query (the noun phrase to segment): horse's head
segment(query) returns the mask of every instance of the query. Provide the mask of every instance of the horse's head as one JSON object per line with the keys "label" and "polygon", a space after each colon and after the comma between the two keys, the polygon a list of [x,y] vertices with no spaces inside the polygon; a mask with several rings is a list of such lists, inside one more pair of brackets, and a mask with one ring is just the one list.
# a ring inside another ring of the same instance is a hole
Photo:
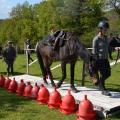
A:
{"label": "horse's head", "polygon": [[88,71],[90,75],[92,81],[96,86],[98,83],[98,78],[99,80],[98,74],[98,70],[97,57],[95,55],[91,54],[90,57],[90,59],[88,65]]}

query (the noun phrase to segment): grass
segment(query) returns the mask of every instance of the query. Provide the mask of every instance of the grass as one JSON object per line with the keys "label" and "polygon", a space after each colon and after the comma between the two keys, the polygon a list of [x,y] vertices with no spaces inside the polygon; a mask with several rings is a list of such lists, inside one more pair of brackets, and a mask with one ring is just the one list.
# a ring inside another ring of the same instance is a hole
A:
{"label": "grass", "polygon": [[49,110],[49,108],[45,105],[37,105],[39,104],[35,101],[22,97],[18,96],[15,94],[8,93],[8,92],[3,89],[0,89],[1,93],[0,91],[0,120],[46,120],[46,118],[49,118],[49,120],[61,119],[68,120],[73,120],[75,116],[75,115],[66,116],[61,113],[57,110]]}
{"label": "grass", "polygon": [[[0,89],[0,120],[47,120],[45,119],[53,120],[75,120],[77,119],[75,114],[69,115],[70,116],[66,116],[59,112],[59,110],[51,110],[45,105],[38,105],[38,103],[36,101],[32,100],[22,97],[18,96],[15,94],[8,93],[5,89],[1,88]],[[120,71],[120,64],[113,66],[112,69],[111,68],[112,73],[111,77],[106,81],[106,87],[110,89],[111,90],[120,91],[120,75],[119,77]],[[15,75],[21,74],[25,74],[26,72],[26,65],[25,56],[23,55],[18,55],[15,62],[14,67]],[[82,62],[80,61],[78,61],[76,65],[75,72],[75,83],[79,84],[79,85],[81,84],[82,66]],[[40,76],[41,76],[41,71],[40,71],[38,63],[36,63],[31,66],[29,71],[31,75]],[[0,74],[2,74],[6,75],[6,66],[4,62],[5,61],[0,60]],[[57,69],[52,71],[54,78],[59,80],[61,77],[61,72],[60,68]],[[87,76],[85,82],[85,86],[92,87],[93,87],[92,83],[90,80],[89,76]],[[118,120],[120,119],[120,115],[115,115],[115,116],[105,119],[106,120]],[[66,81],[69,82],[69,65],[67,65],[67,77]],[[51,66],[54,66],[60,62],[56,62]],[[31,56],[35,59],[35,55]]]}

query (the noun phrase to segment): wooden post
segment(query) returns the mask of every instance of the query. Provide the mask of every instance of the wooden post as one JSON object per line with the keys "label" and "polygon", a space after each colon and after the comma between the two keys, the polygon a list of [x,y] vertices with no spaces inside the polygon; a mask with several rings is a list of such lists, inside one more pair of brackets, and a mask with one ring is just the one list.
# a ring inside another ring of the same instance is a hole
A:
{"label": "wooden post", "polygon": [[28,54],[28,50],[26,50],[26,62],[27,72],[26,70],[27,74],[29,74],[29,67]]}
{"label": "wooden post", "polygon": [[29,73],[29,67],[28,54],[28,45],[27,47],[26,43],[24,43],[24,51],[26,52],[24,52],[26,56],[26,69],[27,67],[26,72],[28,75]]}

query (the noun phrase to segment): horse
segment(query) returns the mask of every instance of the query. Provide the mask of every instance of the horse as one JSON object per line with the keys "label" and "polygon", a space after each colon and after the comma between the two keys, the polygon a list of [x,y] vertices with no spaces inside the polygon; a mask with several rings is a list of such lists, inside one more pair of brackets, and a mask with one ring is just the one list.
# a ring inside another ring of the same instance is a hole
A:
{"label": "horse", "polygon": [[[92,74],[94,74],[92,70],[91,72],[91,63],[90,65],[92,58],[91,60],[91,55],[85,46],[79,41],[79,39],[74,33],[70,32],[64,32],[65,34],[64,38],[62,37],[58,38],[60,39],[59,42],[62,41],[62,45],[58,43],[57,50],[54,50],[53,47],[46,42],[49,36],[41,41],[40,40],[36,46],[36,52],[39,63],[42,73],[44,82],[47,84],[48,84],[46,79],[46,75],[49,75],[51,81],[51,85],[58,88],[61,87],[62,84],[66,77],[66,64],[69,63],[70,65],[70,86],[72,91],[74,92],[78,92],[74,85],[74,71],[76,62],[79,57],[85,61],[85,67],[90,74],[90,76],[95,76]],[[54,60],[57,60],[61,62],[62,76],[61,80],[55,85],[52,74],[50,68],[51,65]]]}
{"label": "horse", "polygon": [[[112,61],[113,60],[112,53],[113,52],[114,52],[116,47],[120,47],[120,38],[116,37],[114,37],[112,36],[109,43],[109,57]],[[116,62],[118,60],[119,56],[119,51],[116,58]]]}

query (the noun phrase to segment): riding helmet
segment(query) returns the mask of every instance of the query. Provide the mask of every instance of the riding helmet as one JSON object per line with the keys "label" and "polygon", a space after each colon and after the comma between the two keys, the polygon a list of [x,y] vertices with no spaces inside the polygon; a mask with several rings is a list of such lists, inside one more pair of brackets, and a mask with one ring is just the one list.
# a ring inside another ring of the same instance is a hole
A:
{"label": "riding helmet", "polygon": [[109,25],[108,21],[100,21],[98,25],[98,28],[103,29],[109,29]]}

